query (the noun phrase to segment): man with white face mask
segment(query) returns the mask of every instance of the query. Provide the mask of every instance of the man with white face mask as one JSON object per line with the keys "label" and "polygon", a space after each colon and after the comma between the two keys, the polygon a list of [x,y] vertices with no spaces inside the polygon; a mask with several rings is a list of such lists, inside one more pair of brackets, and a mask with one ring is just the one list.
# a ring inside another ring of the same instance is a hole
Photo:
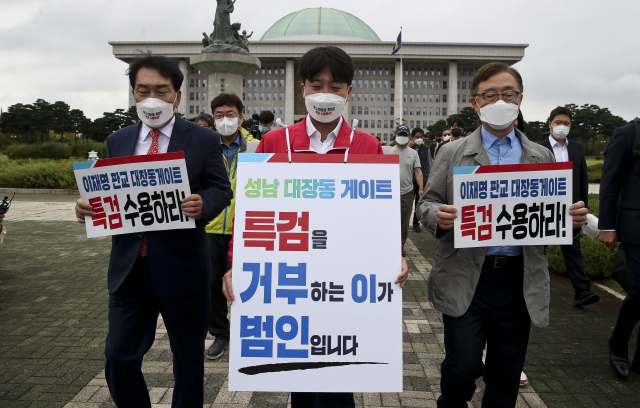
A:
{"label": "man with white face mask", "polygon": [[[175,385],[171,407],[203,407],[204,353],[210,259],[207,258],[205,226],[230,203],[232,194],[220,151],[220,136],[212,130],[184,120],[175,114],[181,98],[180,88],[184,77],[176,63],[165,57],[147,56],[133,62],[128,71],[140,122],[117,131],[107,138],[109,158],[183,152],[188,174],[191,195],[182,200],[180,210],[188,217],[195,219],[195,228],[114,235],[108,271],[109,307],[108,317],[109,327],[105,348],[105,378],[116,407],[151,408],[150,398],[141,368],[144,356],[154,343],[158,314],[162,314],[173,353]],[[84,224],[86,216],[95,216],[91,206],[78,199],[75,212],[79,222]]]}
{"label": "man with white face mask", "polygon": [[[473,248],[456,249],[452,230],[458,210],[453,206],[453,167],[467,166],[554,162],[553,154],[548,150],[528,140],[514,125],[522,98],[523,84],[519,72],[503,63],[495,62],[481,67],[474,76],[471,89],[472,103],[481,118],[482,126],[469,136],[443,146],[435,160],[426,189],[419,203],[418,214],[422,223],[440,241],[435,250],[434,262],[428,281],[428,296],[435,309],[443,313],[445,358],[441,366],[441,395],[436,403],[438,407],[466,407],[476,388],[476,379],[482,376],[486,385],[482,403],[485,408],[515,407],[526,353],[531,321],[538,327],[547,327],[549,320],[549,278],[544,245]],[[581,200],[569,207],[574,229],[582,227],[588,211]],[[485,343],[487,348],[486,363],[481,362]]]}
{"label": "man with white face mask", "polygon": [[392,153],[399,155],[400,167],[400,183],[401,225],[401,239],[403,247],[408,236],[409,220],[414,203],[414,191],[413,180],[414,176],[419,190],[417,194],[422,196],[423,188],[423,175],[421,169],[421,164],[419,154],[412,148],[408,148],[410,142],[412,143],[409,133],[409,127],[403,124],[398,126],[396,130],[396,144],[392,149]]}
{"label": "man with white face mask", "polygon": [[[426,183],[431,169],[431,157],[429,147],[424,144],[424,132],[421,128],[417,127],[411,131],[411,139],[408,146],[414,150],[415,150],[419,157],[421,166],[422,178],[422,185],[418,184],[415,174],[413,176],[414,204],[415,210],[417,210],[417,205],[423,191],[422,188]],[[413,230],[418,233],[422,231],[419,226],[419,220],[417,216],[417,211],[414,210],[413,223]]]}
{"label": "man with white face mask", "polygon": [[[359,130],[354,131],[343,119],[342,114],[352,89],[351,85],[355,71],[355,67],[349,55],[341,49],[333,46],[312,48],[300,60],[299,71],[302,82],[300,90],[305,99],[308,115],[298,123],[270,131],[262,138],[256,152],[261,153],[287,153],[289,143],[291,152],[310,154],[336,154],[344,156],[347,148],[350,154],[382,154],[382,147],[375,137]],[[355,406],[353,393],[321,393],[291,392],[291,408],[350,408]],[[232,286],[232,269],[225,275],[223,290],[230,305],[235,298]],[[406,260],[402,258],[401,272],[394,283],[403,287],[408,275],[408,267]],[[233,255],[233,240],[230,252],[231,259]]]}
{"label": "man with white face mask", "polygon": [[[573,115],[570,109],[559,106],[552,110],[548,120],[550,131],[549,138],[539,144],[554,152],[556,162],[566,162],[571,161],[573,165],[573,201],[582,200],[588,207],[588,173],[583,145],[575,140],[569,140],[567,137],[570,131]],[[561,246],[568,273],[575,291],[574,302],[574,307],[582,307],[596,302],[600,299],[597,293],[590,291],[590,281],[585,271],[583,258],[580,248],[581,230],[576,228],[573,232],[573,244]]]}
{"label": "man with white face mask", "polygon": [[207,235],[209,243],[209,254],[211,261],[211,281],[209,285],[209,314],[208,331],[215,339],[208,349],[206,355],[208,359],[213,360],[220,358],[229,344],[230,324],[227,316],[228,310],[225,298],[222,292],[222,278],[231,266],[228,260],[228,254],[232,232],[232,222],[235,212],[235,198],[237,174],[238,155],[247,151],[247,141],[257,141],[248,131],[241,127],[243,106],[241,99],[236,94],[221,93],[211,101],[211,109],[216,128],[221,135],[221,141],[222,157],[230,184],[234,195],[229,206],[220,212],[215,219],[206,226]]}

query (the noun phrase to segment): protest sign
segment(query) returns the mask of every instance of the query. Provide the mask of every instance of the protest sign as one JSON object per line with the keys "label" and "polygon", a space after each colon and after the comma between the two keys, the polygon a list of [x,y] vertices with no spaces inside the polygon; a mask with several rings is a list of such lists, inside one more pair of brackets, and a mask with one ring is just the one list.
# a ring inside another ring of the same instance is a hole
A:
{"label": "protest sign", "polygon": [[453,204],[457,210],[457,217],[454,223],[454,234],[455,248],[498,246],[549,245],[571,245],[573,238],[572,218],[569,214],[569,208],[572,204],[572,162],[548,163],[465,167],[455,167],[453,178]]}
{"label": "protest sign", "polygon": [[395,282],[401,271],[401,245],[398,155],[349,155],[347,164],[343,163],[344,155],[293,154],[293,163],[289,163],[287,154],[239,154],[234,231],[233,286],[235,298],[231,311],[231,326],[229,391],[365,392],[402,392],[402,289]]}
{"label": "protest sign", "polygon": [[97,215],[85,217],[87,234],[87,238],[149,231],[195,228],[195,221],[183,215],[181,208],[181,200],[191,194],[187,171],[183,152],[162,154],[133,156],[73,163],[76,180],[82,200],[92,206]]}

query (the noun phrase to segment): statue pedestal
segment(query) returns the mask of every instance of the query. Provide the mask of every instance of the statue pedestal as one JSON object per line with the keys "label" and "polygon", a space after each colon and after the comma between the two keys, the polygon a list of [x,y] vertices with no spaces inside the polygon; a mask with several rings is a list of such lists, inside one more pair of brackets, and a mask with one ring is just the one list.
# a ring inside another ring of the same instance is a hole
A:
{"label": "statue pedestal", "polygon": [[191,57],[190,64],[195,68],[208,74],[208,89],[209,101],[221,93],[232,93],[237,95],[242,99],[243,86],[242,82],[243,76],[255,71],[261,68],[261,62],[257,57],[233,53],[201,53],[200,55]]}

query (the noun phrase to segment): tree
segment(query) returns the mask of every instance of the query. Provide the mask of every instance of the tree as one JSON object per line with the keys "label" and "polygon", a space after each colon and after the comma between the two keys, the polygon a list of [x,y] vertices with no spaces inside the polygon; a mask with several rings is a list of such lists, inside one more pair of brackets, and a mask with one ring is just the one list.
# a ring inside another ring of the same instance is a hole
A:
{"label": "tree", "polygon": [[435,137],[435,133],[439,131],[442,131],[449,128],[449,126],[445,120],[444,119],[440,119],[432,125],[427,127],[427,133],[429,137],[429,138],[433,139]]}
{"label": "tree", "polygon": [[549,128],[547,122],[534,121],[530,122],[524,121],[524,127],[525,133],[527,138],[534,142],[540,142],[547,138],[549,133]]}
{"label": "tree", "polygon": [[80,135],[81,139],[84,139],[84,135],[86,131],[90,131],[91,120],[85,117],[84,113],[78,109],[73,109],[69,111],[69,116],[71,123],[72,128],[75,135],[74,140],[77,144],[78,135]]}
{"label": "tree", "polygon": [[60,135],[61,141],[63,141],[65,133],[73,132],[74,128],[73,123],[70,116],[70,107],[65,103],[61,101],[57,101],[52,105],[50,106],[52,117],[50,124],[50,129],[55,133]]}
{"label": "tree", "polygon": [[584,146],[585,153],[589,153],[594,154],[596,150],[596,142],[605,141],[610,138],[615,128],[625,125],[627,122],[620,117],[612,114],[608,108],[601,108],[597,105],[593,105],[585,104],[579,107],[574,104],[564,105],[571,110],[573,114],[571,130],[571,136],[575,138],[580,139]]}
{"label": "tree", "polygon": [[479,126],[479,117],[476,112],[474,108],[467,106],[460,111],[460,113],[451,115],[447,118],[447,122],[449,125],[456,119],[460,119],[464,123],[464,127],[475,127]]}

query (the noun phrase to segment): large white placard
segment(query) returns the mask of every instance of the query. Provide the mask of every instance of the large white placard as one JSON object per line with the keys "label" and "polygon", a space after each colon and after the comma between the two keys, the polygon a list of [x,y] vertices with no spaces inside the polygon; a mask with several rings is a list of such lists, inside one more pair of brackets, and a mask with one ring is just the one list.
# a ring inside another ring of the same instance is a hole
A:
{"label": "large white placard", "polygon": [[569,212],[572,201],[572,162],[468,167],[455,167],[453,179],[453,204],[457,210],[457,217],[454,223],[455,248],[499,246],[546,245],[571,245],[573,237],[572,220]]}
{"label": "large white placard", "polygon": [[183,152],[152,155],[132,156],[85,162],[72,163],[81,199],[92,206],[97,215],[85,217],[87,234],[87,238],[150,231],[195,228],[195,221],[185,216],[181,209],[181,200],[191,194],[187,171]]}
{"label": "large white placard", "polygon": [[349,163],[344,165],[342,155],[293,155],[293,163],[288,162],[287,155],[251,154],[239,155],[234,232],[233,287],[235,298],[231,311],[231,326],[229,391],[328,392],[402,392],[402,289],[395,282],[401,270],[399,175],[398,156],[368,155],[349,155]]}

